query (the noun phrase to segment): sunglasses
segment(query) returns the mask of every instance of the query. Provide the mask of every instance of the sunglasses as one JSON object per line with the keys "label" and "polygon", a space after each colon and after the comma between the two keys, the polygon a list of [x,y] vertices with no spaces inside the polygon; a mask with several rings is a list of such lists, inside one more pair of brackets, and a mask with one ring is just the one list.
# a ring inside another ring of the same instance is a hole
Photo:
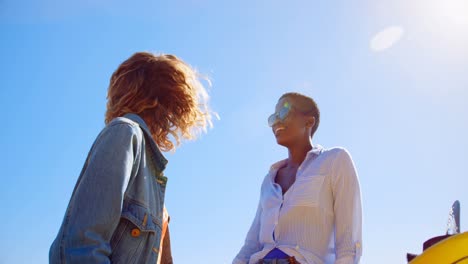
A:
{"label": "sunglasses", "polygon": [[288,116],[292,108],[291,104],[289,102],[285,102],[280,110],[274,113],[268,117],[268,124],[271,128],[279,119],[279,121],[284,122]]}

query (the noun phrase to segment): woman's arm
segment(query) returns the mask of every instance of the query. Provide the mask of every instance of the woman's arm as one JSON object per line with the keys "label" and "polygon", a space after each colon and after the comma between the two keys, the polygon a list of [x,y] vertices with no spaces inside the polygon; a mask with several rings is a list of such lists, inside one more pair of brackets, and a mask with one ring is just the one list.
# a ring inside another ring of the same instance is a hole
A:
{"label": "woman's arm", "polygon": [[256,215],[246,237],[245,242],[242,248],[233,261],[232,264],[245,264],[249,262],[251,255],[261,250],[262,248],[259,242],[260,221],[260,217],[262,212],[260,201],[257,210]]}
{"label": "woman's arm", "polygon": [[110,240],[120,219],[124,195],[131,177],[136,158],[139,154],[141,143],[141,134],[136,132],[137,128],[128,124],[111,124],[101,132],[91,149],[75,188],[62,225],[63,235],[57,238],[51,249],[51,256],[58,249],[62,263],[110,263],[109,257],[111,253]]}
{"label": "woman's arm", "polygon": [[335,234],[336,264],[351,264],[358,263],[361,255],[362,247],[362,218],[361,197],[359,183],[354,164],[349,153],[343,149],[338,154],[334,162],[333,170],[334,170],[333,176],[334,181],[333,185],[335,224]]}

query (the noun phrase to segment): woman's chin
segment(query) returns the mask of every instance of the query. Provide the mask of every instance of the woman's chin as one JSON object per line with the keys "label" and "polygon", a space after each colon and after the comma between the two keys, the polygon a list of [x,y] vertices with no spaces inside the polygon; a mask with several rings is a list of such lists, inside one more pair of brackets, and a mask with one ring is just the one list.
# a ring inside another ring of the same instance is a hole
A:
{"label": "woman's chin", "polygon": [[287,145],[288,141],[283,138],[279,136],[280,137],[276,137],[277,144],[280,145],[287,147],[288,143]]}

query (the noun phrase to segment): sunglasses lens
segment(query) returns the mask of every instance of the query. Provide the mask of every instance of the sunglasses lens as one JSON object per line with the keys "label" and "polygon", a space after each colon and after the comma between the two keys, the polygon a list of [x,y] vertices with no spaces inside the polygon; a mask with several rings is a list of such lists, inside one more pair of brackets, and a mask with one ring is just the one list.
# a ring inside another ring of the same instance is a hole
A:
{"label": "sunglasses lens", "polygon": [[278,116],[283,122],[287,116],[289,112],[289,110],[290,108],[283,107],[280,111],[279,110]]}
{"label": "sunglasses lens", "polygon": [[272,127],[278,118],[280,121],[284,121],[287,117],[290,111],[291,107],[289,104],[289,103],[286,102],[284,106],[278,111],[280,112],[276,112],[268,117],[268,124],[271,128]]}
{"label": "sunglasses lens", "polygon": [[270,127],[273,126],[274,122],[275,124],[276,118],[276,114],[273,114],[269,116],[268,120],[268,124]]}

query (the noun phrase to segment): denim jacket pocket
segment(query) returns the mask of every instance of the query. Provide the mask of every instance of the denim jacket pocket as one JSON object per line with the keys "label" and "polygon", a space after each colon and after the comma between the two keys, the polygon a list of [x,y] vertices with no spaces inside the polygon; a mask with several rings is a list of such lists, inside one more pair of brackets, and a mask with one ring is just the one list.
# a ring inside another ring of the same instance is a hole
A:
{"label": "denim jacket pocket", "polygon": [[159,253],[160,240],[162,229],[162,219],[159,219],[146,207],[134,202],[126,203],[124,201],[124,206],[119,224],[118,225],[111,240],[112,253],[110,257],[112,263],[118,264],[119,263],[156,263]]}

